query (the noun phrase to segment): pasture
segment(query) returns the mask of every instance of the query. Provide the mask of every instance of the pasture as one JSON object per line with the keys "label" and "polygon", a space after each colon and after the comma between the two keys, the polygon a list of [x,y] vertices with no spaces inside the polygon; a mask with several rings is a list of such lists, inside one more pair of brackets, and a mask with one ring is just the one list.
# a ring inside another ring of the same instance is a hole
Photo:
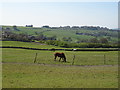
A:
{"label": "pasture", "polygon": [[11,64],[7,63],[9,64],[3,64],[3,73],[2,77],[3,81],[2,82],[3,88],[117,88],[118,86],[118,68],[115,66],[108,66],[110,67],[104,66],[86,67],[67,66],[51,66],[47,65],[31,64]]}
{"label": "pasture", "polygon": [[[67,59],[67,63],[63,62],[54,61],[53,53],[55,52],[51,51],[39,51],[31,50],[13,49],[3,49],[3,61],[2,59],[3,65],[3,74],[2,79],[3,77],[3,84],[2,82],[3,88],[117,88],[118,86],[118,75],[117,56],[117,52],[79,52],[67,51],[65,52]],[[106,65],[104,65],[103,59],[102,55],[105,53],[110,56],[109,57],[107,60]],[[71,65],[72,63],[73,54],[77,55],[76,56],[74,65]],[[37,59],[36,63],[33,63],[34,58],[35,60],[35,54],[38,53]],[[110,66],[105,66],[108,65]]]}
{"label": "pasture", "polygon": [[[37,43],[30,42],[26,42],[14,41],[2,41],[2,44],[0,46],[10,46],[23,47],[36,48],[44,49],[48,49],[57,48],[55,49],[59,48],[60,48],[60,47],[49,45],[39,43],[35,42]],[[1,41],[0,40],[0,42],[1,42]]]}
{"label": "pasture", "polygon": [[[118,88],[118,52],[116,51],[104,51],[106,52],[100,51],[47,51],[33,50],[17,49],[7,48],[3,48],[2,51],[2,87],[5,88]],[[67,60],[67,62],[61,62],[57,61],[60,60],[54,61],[54,55],[52,55],[56,52],[64,52],[66,56]],[[19,46],[26,45],[25,43],[19,44],[15,43]],[[75,55],[74,64],[72,66],[74,54]],[[35,64],[34,62],[36,54],[37,52],[37,56]],[[10,41],[9,44],[2,44],[8,46],[10,45]],[[32,43],[30,47],[33,47]],[[50,47],[48,46],[48,48],[52,48]],[[41,47],[41,45],[38,46]],[[13,46],[13,41],[12,44]]]}
{"label": "pasture", "polygon": [[[108,65],[114,65],[118,64],[118,52],[116,51],[105,51],[107,52],[98,51],[100,52],[96,51],[69,51],[42,51],[31,50],[17,49],[9,49],[5,48],[7,49],[3,49],[3,61],[1,62],[18,62],[23,63],[21,62],[29,63],[33,63],[35,59],[36,53],[37,53],[36,63],[49,64],[59,64],[70,65],[72,64],[74,55],[75,55],[74,65],[105,65],[103,64]],[[56,63],[54,60],[54,53],[56,52],[64,52],[66,56],[67,60],[67,63],[63,62],[58,62],[59,58],[58,57]],[[104,55],[106,56],[104,59]]]}

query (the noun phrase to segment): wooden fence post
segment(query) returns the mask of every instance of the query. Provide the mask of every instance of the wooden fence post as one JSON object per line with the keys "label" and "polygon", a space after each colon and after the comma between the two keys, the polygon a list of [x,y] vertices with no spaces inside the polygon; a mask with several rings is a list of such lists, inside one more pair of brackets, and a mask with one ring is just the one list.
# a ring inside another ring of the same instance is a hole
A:
{"label": "wooden fence post", "polygon": [[37,52],[35,56],[34,63],[35,63],[37,59]]}
{"label": "wooden fence post", "polygon": [[72,65],[74,65],[75,56],[74,54],[73,59]]}
{"label": "wooden fence post", "polygon": [[104,64],[106,64],[106,55],[104,53]]}

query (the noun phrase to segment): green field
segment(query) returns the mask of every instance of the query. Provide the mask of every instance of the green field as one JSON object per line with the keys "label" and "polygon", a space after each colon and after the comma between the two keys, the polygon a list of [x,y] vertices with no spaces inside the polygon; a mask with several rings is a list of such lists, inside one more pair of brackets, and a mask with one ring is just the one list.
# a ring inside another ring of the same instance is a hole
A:
{"label": "green field", "polygon": [[[3,49],[3,62],[22,62],[33,63],[35,58],[36,52],[37,54],[37,63],[53,64],[61,64],[70,65],[72,64],[74,55],[75,55],[74,65],[104,65],[104,63],[107,65],[116,65],[118,62],[118,52],[116,51],[109,52],[105,52],[99,51],[101,52],[91,51],[87,51],[83,52],[81,51],[77,52],[69,51],[55,51],[58,52],[64,52],[66,56],[67,60],[67,63],[59,62],[58,61],[54,62],[54,53],[56,52],[52,51],[41,51],[31,50],[15,49],[9,49],[5,48],[7,49]],[[104,60],[104,55],[106,56]],[[105,59],[105,63],[104,61]]]}
{"label": "green field", "polygon": [[2,45],[0,46],[10,46],[23,47],[36,48],[44,49],[48,49],[57,48],[55,49],[60,48],[62,47],[60,47],[49,45],[44,44],[40,43],[31,42],[27,42],[13,41],[2,41]]}
{"label": "green field", "polygon": [[[3,88],[117,88],[118,86],[118,65],[117,67],[118,61],[118,52],[116,51],[108,51],[104,52],[100,51],[73,51],[57,51],[58,52],[64,52],[67,58],[67,62],[59,62],[58,59],[55,63],[53,55],[56,51],[48,51],[30,50],[21,49],[3,48],[2,51],[2,63],[3,61],[2,68],[2,83]],[[5,41],[4,43],[3,41],[3,46],[12,46],[10,45],[19,46],[23,46],[39,48],[52,48],[55,46],[43,45],[39,45],[35,43],[14,42],[6,41]],[[32,63],[34,62],[36,53],[38,54],[36,63]],[[73,56],[75,55],[74,65],[72,65],[73,61]]]}
{"label": "green field", "polygon": [[17,26],[17,29],[19,30],[13,30],[15,29],[11,26],[2,26],[4,29],[9,28],[9,30],[7,30],[18,34],[23,33],[34,36],[40,36],[38,35],[42,34],[47,37],[57,36],[56,37],[57,40],[61,40],[63,41],[62,39],[65,37],[71,37],[72,41],[72,42],[76,43],[77,41],[86,40],[84,41],[94,38],[96,38],[96,36],[86,35],[80,35],[76,34],[76,32],[81,33],[95,34],[99,35],[97,37],[98,41],[100,38],[104,38],[103,37],[108,39],[109,43],[116,43],[118,40],[118,32],[114,30],[94,30],[78,29],[60,29],[62,28],[55,29],[47,28],[43,28],[37,27],[39,28],[35,27],[29,27]]}
{"label": "green field", "polygon": [[49,66],[45,65],[29,64],[3,64],[3,76],[2,74],[3,83],[2,81],[3,88],[117,88],[118,86],[118,69],[116,66],[106,67],[102,66],[90,67],[79,67],[73,66],[69,67],[61,66]]}

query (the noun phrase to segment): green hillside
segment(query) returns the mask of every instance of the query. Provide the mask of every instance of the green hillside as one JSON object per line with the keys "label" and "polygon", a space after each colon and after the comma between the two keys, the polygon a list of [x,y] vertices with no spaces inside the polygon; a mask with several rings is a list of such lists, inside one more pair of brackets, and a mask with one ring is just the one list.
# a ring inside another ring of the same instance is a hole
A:
{"label": "green hillside", "polygon": [[8,31],[13,32],[19,34],[23,33],[29,35],[35,36],[39,36],[44,35],[44,37],[50,38],[52,37],[53,39],[53,36],[56,40],[67,41],[75,43],[85,42],[89,42],[92,41],[93,38],[97,38],[95,39],[100,40],[102,38],[103,38],[107,39],[108,43],[117,43],[118,39],[118,31],[116,30],[105,29],[103,30],[94,30],[94,29],[92,30],[88,28],[89,29],[73,28],[59,28],[61,27],[57,28],[45,28],[41,27],[43,28],[30,27],[16,26],[16,28],[15,28],[12,26],[2,26],[3,31]]}

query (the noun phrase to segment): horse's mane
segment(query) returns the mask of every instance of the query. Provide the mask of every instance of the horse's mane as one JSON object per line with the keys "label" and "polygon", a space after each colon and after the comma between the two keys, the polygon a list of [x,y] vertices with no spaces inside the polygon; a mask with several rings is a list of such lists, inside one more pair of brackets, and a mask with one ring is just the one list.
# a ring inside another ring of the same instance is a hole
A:
{"label": "horse's mane", "polygon": [[55,55],[58,54],[66,55],[62,52],[63,53],[61,53],[56,52]]}

